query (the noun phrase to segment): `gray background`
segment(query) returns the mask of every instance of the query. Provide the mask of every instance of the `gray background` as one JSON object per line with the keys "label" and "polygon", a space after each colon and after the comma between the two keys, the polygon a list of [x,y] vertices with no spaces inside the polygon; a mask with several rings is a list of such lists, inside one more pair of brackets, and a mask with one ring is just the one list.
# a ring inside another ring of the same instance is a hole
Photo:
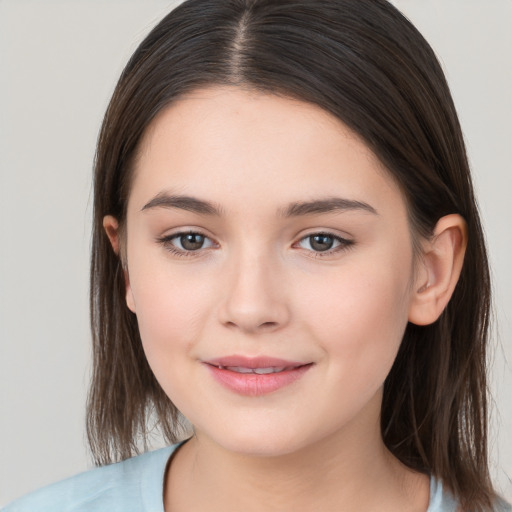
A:
{"label": "gray background", "polygon": [[[176,2],[159,0],[0,0],[0,506],[28,491],[90,467],[84,440],[84,405],[90,365],[87,290],[91,202],[90,176],[96,136],[106,105],[122,67],[143,36]],[[512,371],[510,361],[512,357],[512,237],[510,205],[512,148],[512,2],[508,0],[395,0],[395,4],[416,24],[433,46],[444,65],[460,115],[467,142],[491,254],[493,268],[497,323],[492,341],[495,346],[492,385],[496,403],[491,435],[492,470],[499,489],[512,501]]]}

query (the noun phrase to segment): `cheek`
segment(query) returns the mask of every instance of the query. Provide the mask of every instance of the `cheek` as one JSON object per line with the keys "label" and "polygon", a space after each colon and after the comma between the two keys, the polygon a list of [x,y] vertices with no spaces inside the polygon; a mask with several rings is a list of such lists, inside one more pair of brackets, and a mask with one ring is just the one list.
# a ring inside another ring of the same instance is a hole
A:
{"label": "cheek", "polygon": [[136,306],[137,319],[144,352],[149,365],[156,379],[169,398],[182,413],[187,414],[187,405],[195,400],[190,391],[196,389],[189,382],[195,377],[189,373],[190,361],[193,356],[197,341],[203,337],[209,320],[208,313],[212,307],[211,290],[195,280],[172,276],[165,272],[158,272],[155,266],[132,285]]}
{"label": "cheek", "polygon": [[137,268],[135,264],[131,286],[136,308],[137,319],[144,349],[150,365],[158,376],[158,367],[166,364],[166,360],[171,360],[191,350],[198,339],[202,336],[214,303],[213,290],[207,283],[185,272],[179,272],[171,273],[165,265],[155,264]]}
{"label": "cheek", "polygon": [[354,383],[360,376],[365,379],[373,377],[378,381],[383,380],[391,367],[401,342],[408,320],[409,275],[404,276],[403,265],[407,262],[398,262],[393,264],[390,260],[388,265],[369,265],[353,266],[331,279],[321,292],[317,291],[310,294],[310,299],[303,302],[302,316],[309,319],[307,328],[311,331],[311,336],[320,341],[325,352],[329,357],[331,366],[336,369],[336,375],[342,376],[348,373],[354,376]]}

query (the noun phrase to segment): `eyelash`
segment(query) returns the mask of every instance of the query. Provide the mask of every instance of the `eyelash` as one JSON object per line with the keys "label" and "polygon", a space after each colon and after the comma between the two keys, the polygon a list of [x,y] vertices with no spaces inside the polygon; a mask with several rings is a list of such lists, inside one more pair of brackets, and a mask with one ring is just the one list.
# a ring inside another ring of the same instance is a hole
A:
{"label": "eyelash", "polygon": [[320,258],[330,256],[336,253],[342,252],[347,250],[353,246],[355,242],[353,240],[347,239],[329,232],[319,231],[321,232],[317,232],[311,233],[301,238],[294,246],[300,243],[305,240],[310,239],[316,236],[322,236],[332,238],[334,243],[338,242],[338,246],[325,251],[321,251],[307,250],[312,253],[314,258]]}
{"label": "eyelash", "polygon": [[203,249],[199,249],[195,251],[189,250],[185,250],[179,249],[172,245],[172,241],[181,237],[188,235],[198,235],[204,237],[205,240],[210,238],[204,234],[198,231],[189,230],[175,233],[174,234],[165,236],[157,239],[157,243],[158,242],[163,245],[166,250],[172,254],[179,257],[193,257],[198,255]]}
{"label": "eyelash", "polygon": [[[172,243],[172,241],[187,235],[198,235],[202,237],[206,240],[211,240],[209,237],[199,231],[190,230],[179,232],[169,235],[163,237],[157,238],[157,242],[164,246],[165,249],[172,254],[179,257],[194,257],[204,250],[209,249],[210,248],[202,248],[195,250],[184,250],[176,248]],[[305,240],[310,239],[315,236],[323,236],[332,238],[334,242],[340,243],[336,248],[323,251],[307,250],[314,254],[313,258],[320,258],[332,255],[349,249],[355,242],[352,240],[344,238],[329,232],[320,231],[309,234],[301,238],[294,246]],[[212,246],[216,245],[212,240]]]}

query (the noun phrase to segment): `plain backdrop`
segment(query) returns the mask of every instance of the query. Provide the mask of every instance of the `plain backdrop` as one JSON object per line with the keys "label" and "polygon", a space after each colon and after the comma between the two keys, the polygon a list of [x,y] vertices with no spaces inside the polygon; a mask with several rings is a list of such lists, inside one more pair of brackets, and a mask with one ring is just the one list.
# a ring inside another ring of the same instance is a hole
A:
{"label": "plain backdrop", "polygon": [[[125,62],[146,33],[176,2],[157,0],[0,0],[0,505],[38,487],[90,468],[84,434],[84,406],[90,366],[88,314],[88,267],[91,206],[90,177],[96,137],[107,102]],[[499,489],[512,501],[512,371],[512,227],[511,202],[512,178],[512,0],[395,0],[395,4],[414,22],[433,46],[446,71],[465,134],[491,255],[496,303],[496,326],[493,337],[494,355],[492,390],[496,401],[491,434],[492,470]]]}

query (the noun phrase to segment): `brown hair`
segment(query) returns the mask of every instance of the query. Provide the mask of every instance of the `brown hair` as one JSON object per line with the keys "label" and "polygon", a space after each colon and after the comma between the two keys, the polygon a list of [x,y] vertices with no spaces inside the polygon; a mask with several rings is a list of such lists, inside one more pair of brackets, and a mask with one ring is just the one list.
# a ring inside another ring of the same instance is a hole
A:
{"label": "brown hair", "polygon": [[138,453],[138,440],[146,446],[150,430],[148,419],[153,418],[169,442],[177,441],[178,412],[152,375],[142,349],[136,318],[125,305],[125,287],[120,259],[113,253],[102,227],[103,216],[111,214],[124,226],[132,166],[141,137],[157,113],[181,95],[211,84],[241,86],[311,102],[332,113],[363,138],[400,185],[408,203],[411,222],[415,235],[429,237],[437,221],[446,214],[457,213],[466,219],[469,239],[463,270],[452,298],[439,320],[430,326],[408,325],[399,353],[385,384],[381,421],[383,440],[394,455],[412,469],[438,477],[453,492],[464,510],[489,511],[495,498],[488,471],[487,448],[486,348],[490,302],[490,283],[485,244],[472,187],[467,158],[459,122],[443,72],[429,44],[402,14],[385,0],[187,0],[164,18],[141,43],[122,73],[105,116],[98,143],[95,166],[94,219],[91,272],[91,317],[94,351],[94,367],[88,406],[88,435],[95,462],[102,464]]}

